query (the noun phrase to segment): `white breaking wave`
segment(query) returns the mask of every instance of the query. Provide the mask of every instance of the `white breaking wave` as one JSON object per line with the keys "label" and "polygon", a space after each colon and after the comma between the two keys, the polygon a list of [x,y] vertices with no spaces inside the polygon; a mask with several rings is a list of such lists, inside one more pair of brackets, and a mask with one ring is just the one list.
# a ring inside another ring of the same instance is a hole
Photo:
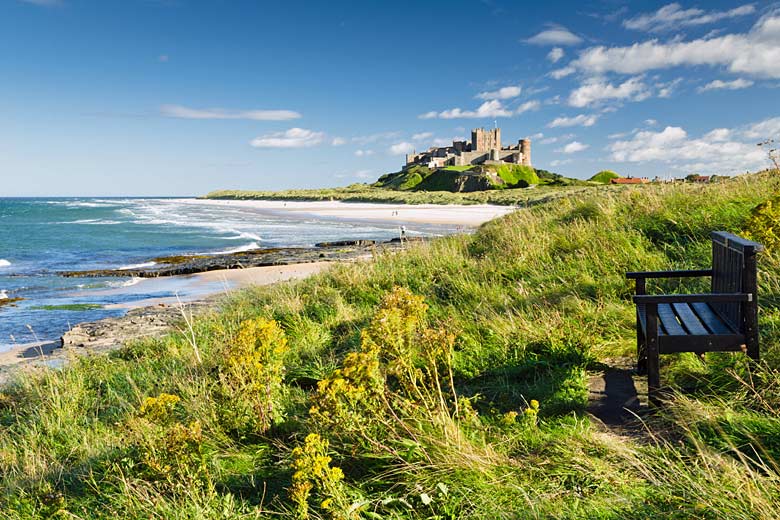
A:
{"label": "white breaking wave", "polygon": [[7,294],[4,290],[0,290],[0,300],[7,299],[8,299],[8,295]]}
{"label": "white breaking wave", "polygon": [[132,286],[140,282],[143,279],[139,277],[134,277],[129,280],[121,281],[112,281],[107,283],[107,286],[116,288],[121,287],[127,287]]}
{"label": "white breaking wave", "polygon": [[113,220],[93,219],[83,219],[81,220],[62,222],[62,224],[71,224],[94,225],[114,225],[123,224],[123,222]]}
{"label": "white breaking wave", "polygon": [[238,253],[251,250],[258,249],[260,246],[255,242],[250,243],[246,245],[231,249],[209,253],[213,255],[228,254]]}
{"label": "white breaking wave", "polygon": [[119,267],[118,270],[127,270],[144,268],[151,267],[157,264],[153,261],[149,262],[141,263],[137,264],[133,264]]}
{"label": "white breaking wave", "polygon": [[9,267],[11,264],[12,263],[7,260],[3,259],[0,259],[0,268],[7,267]]}

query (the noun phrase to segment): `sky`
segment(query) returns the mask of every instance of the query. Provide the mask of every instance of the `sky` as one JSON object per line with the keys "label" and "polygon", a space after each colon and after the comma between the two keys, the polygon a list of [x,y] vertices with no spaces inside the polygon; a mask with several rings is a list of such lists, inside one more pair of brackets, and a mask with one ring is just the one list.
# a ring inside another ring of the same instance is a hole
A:
{"label": "sky", "polygon": [[603,169],[612,169],[625,176],[678,177],[691,173],[732,175],[768,167],[766,152],[755,144],[769,138],[780,139],[780,2],[668,2],[596,0],[529,2],[494,0],[324,2],[231,0],[0,0],[0,196],[96,196],[199,195],[215,189],[276,189],[325,187],[372,181],[384,173],[400,170],[406,153],[470,137],[471,128],[500,126],[504,144],[530,137],[533,166],[584,179]]}

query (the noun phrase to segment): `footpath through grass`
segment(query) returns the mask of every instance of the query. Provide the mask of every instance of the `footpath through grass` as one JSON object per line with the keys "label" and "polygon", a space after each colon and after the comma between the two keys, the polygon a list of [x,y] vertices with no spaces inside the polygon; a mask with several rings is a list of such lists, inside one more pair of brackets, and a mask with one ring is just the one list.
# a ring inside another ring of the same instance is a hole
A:
{"label": "footpath through grass", "polygon": [[679,392],[663,414],[650,420],[651,438],[639,441],[610,434],[585,415],[587,371],[609,357],[634,354],[634,312],[625,270],[691,268],[709,263],[709,232],[714,229],[743,233],[751,210],[780,189],[778,175],[760,174],[711,185],[642,186],[622,189],[591,189],[490,222],[473,235],[449,237],[376,258],[373,262],[341,266],[305,281],[237,292],[223,309],[166,338],[139,342],[109,356],[76,360],[65,370],[23,377],[0,393],[0,517],[15,518],[702,518],[775,518],[780,497],[780,298],[780,255],[771,250],[760,257],[762,366],[752,366],[739,354],[666,357],[662,375]]}

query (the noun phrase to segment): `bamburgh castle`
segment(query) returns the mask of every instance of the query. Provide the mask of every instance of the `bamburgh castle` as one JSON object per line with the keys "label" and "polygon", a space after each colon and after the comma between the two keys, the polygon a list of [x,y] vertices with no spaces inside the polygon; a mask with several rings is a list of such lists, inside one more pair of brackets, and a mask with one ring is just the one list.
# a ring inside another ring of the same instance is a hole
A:
{"label": "bamburgh castle", "polygon": [[520,139],[517,144],[505,147],[501,147],[501,129],[497,128],[490,130],[479,128],[471,131],[471,142],[463,141],[453,141],[452,146],[444,147],[433,147],[424,152],[406,155],[406,168],[415,165],[423,165],[432,168],[439,168],[447,166],[459,166],[483,164],[494,164],[511,163],[531,166],[531,158],[530,153],[531,143],[529,139]]}

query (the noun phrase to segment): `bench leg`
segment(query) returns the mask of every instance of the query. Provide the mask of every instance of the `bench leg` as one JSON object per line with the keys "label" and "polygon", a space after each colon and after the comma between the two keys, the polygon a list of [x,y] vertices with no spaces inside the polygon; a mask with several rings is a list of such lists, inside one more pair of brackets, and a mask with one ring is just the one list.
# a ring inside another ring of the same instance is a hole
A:
{"label": "bench leg", "polygon": [[658,327],[657,304],[648,304],[646,310],[646,327],[647,331],[645,340],[647,356],[646,362],[647,366],[648,396],[648,400],[650,404],[656,406],[660,404],[659,396],[660,384],[660,361],[658,339]]}
{"label": "bench leg", "polygon": [[637,371],[638,375],[647,375],[647,358],[646,339],[640,323],[640,319],[637,314],[636,325],[637,351]]}

